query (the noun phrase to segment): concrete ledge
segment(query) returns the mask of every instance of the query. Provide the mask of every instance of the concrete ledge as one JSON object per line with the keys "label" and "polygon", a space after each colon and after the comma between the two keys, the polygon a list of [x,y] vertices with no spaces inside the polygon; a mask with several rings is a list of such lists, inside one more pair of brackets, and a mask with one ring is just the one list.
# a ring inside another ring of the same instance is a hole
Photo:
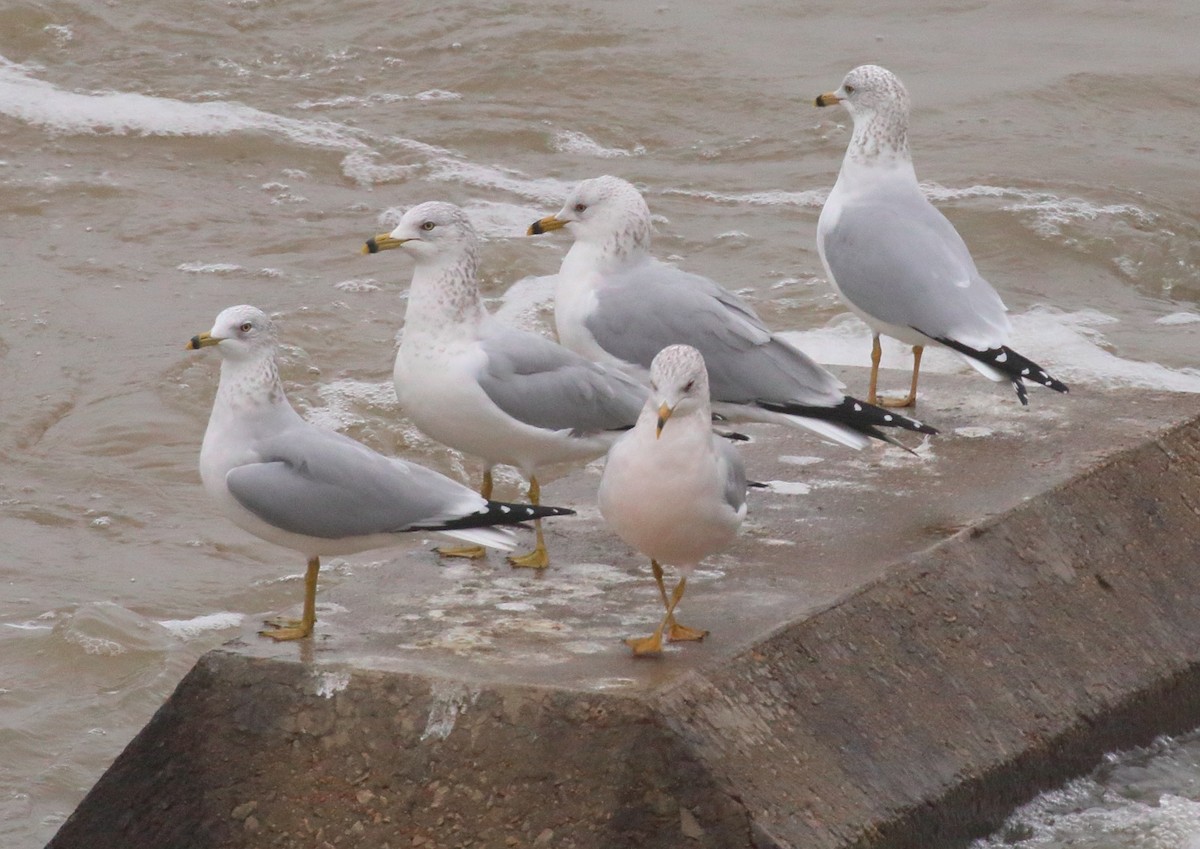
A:
{"label": "concrete ledge", "polygon": [[671,847],[922,847],[948,845],[992,827],[1016,803],[1095,764],[1103,752],[1200,725],[1200,420],[1193,419],[993,518],[972,525],[805,618],[783,624],[750,644],[626,694],[469,680],[221,652],[206,656],[62,827],[50,847],[426,846]]}

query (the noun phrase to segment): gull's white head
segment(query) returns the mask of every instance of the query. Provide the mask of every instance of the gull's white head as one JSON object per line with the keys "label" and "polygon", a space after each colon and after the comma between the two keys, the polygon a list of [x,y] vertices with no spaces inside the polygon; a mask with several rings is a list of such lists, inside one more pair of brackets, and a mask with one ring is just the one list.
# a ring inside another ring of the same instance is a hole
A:
{"label": "gull's white head", "polygon": [[816,106],[844,105],[851,114],[855,128],[849,153],[861,153],[866,159],[889,153],[908,157],[907,134],[910,110],[910,100],[907,90],[897,76],[885,68],[875,65],[863,65],[850,70],[837,90],[820,95],[815,102]]}
{"label": "gull's white head", "polygon": [[560,212],[535,222],[529,229],[528,234],[533,235],[564,228],[569,229],[576,241],[602,247],[605,252],[618,256],[626,256],[638,251],[649,251],[651,224],[649,208],[641,194],[631,183],[617,177],[607,175],[582,181],[573,188]]}
{"label": "gull's white head", "polygon": [[216,346],[220,354],[227,360],[247,360],[273,355],[277,341],[276,324],[261,310],[248,304],[228,307],[218,315],[210,331],[193,336],[186,347],[195,350],[205,347]]}
{"label": "gull's white head", "polygon": [[379,235],[367,241],[365,251],[371,253],[398,248],[404,249],[419,262],[474,257],[477,252],[478,238],[475,230],[464,211],[453,204],[444,202],[425,202],[409,209],[390,233]]}
{"label": "gull's white head", "polygon": [[652,361],[650,369],[651,393],[647,401],[648,406],[657,412],[657,431],[660,436],[668,420],[674,417],[701,415],[706,423],[711,417],[709,381],[704,359],[698,350],[688,345],[672,345],[661,350]]}

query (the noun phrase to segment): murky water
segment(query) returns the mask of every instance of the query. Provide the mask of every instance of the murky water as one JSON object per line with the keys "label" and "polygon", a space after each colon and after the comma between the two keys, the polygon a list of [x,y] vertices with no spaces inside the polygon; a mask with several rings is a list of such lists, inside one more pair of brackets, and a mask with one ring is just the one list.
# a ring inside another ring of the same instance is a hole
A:
{"label": "murky water", "polygon": [[[219,3],[17,0],[0,7],[0,237],[0,469],[0,843],[39,847],[201,652],[221,641],[248,613],[291,605],[297,589],[277,550],[234,529],[206,503],[194,466],[216,380],[215,360],[186,353],[182,344],[226,306],[247,301],[279,313],[287,349],[283,371],[294,400],[311,414],[386,451],[401,451],[460,475],[470,468],[427,443],[396,415],[388,381],[408,267],[401,257],[359,257],[357,248],[409,204],[436,198],[464,204],[488,241],[482,260],[489,293],[499,299],[512,282],[555,271],[566,240],[520,238],[527,223],[555,209],[573,180],[610,171],[640,183],[657,217],[657,252],[746,293],[774,327],[795,328],[807,349],[825,362],[862,364],[866,339],[825,286],[813,242],[817,216],[848,139],[846,114],[809,105],[856,63],[876,60],[901,74],[916,101],[912,141],[919,175],[971,244],[978,262],[1012,307],[1017,334],[1069,383],[1200,390],[1200,219],[1197,212],[1200,6],[1170,1],[959,4],[925,0],[873,10],[866,4],[581,2],[441,4],[240,0]],[[546,281],[531,279],[494,305],[544,326]]]}
{"label": "murky water", "polygon": [[1147,748],[1112,754],[1092,773],[1042,796],[1015,812],[998,832],[987,839],[974,842],[969,849],[1115,849],[1122,846],[1143,849],[1200,849],[1200,735],[1194,733],[1178,738],[1161,738]]}

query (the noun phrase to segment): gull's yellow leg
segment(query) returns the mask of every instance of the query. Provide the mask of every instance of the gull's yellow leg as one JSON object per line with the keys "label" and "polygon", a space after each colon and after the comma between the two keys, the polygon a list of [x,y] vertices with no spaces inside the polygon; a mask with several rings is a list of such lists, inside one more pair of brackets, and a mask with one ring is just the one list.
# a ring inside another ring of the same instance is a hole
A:
{"label": "gull's yellow leg", "polygon": [[293,620],[274,620],[266,623],[270,625],[277,623],[277,627],[262,630],[258,632],[260,636],[268,637],[277,641],[287,641],[301,639],[311,635],[315,622],[315,601],[319,568],[319,558],[314,557],[309,560],[305,580],[305,595],[301,619],[297,621]]}
{"label": "gull's yellow leg", "polygon": [[909,394],[903,399],[896,400],[880,399],[878,404],[891,408],[903,408],[915,406],[919,372],[924,346],[918,345],[912,347],[913,357],[913,367]]}
{"label": "gull's yellow leg", "polygon": [[686,578],[681,578],[673,592],[664,617],[657,628],[650,636],[642,638],[629,638],[624,641],[632,650],[635,657],[659,654],[662,650],[662,638],[664,630],[673,619],[674,609],[685,592]]}
{"label": "gull's yellow leg", "polygon": [[[549,564],[548,554],[545,545],[540,518],[534,520],[536,539],[535,548],[526,554],[508,557],[508,561],[512,566],[539,569],[547,568]],[[529,497],[530,503],[537,507],[540,503],[540,489],[535,476],[530,476]]]}
{"label": "gull's yellow leg", "polygon": [[[669,615],[667,624],[669,625],[668,637],[669,641],[700,641],[707,635],[708,631],[691,628],[680,624],[675,619],[673,613]],[[672,606],[665,589],[663,571],[661,566],[656,560],[652,559],[652,569],[659,592],[665,608],[670,610]]]}
{"label": "gull's yellow leg", "polygon": [[[486,548],[480,544],[470,546],[448,547],[440,547],[434,550],[441,556],[474,559],[478,559],[486,556]],[[493,481],[491,469],[487,468],[484,473],[481,485],[480,493],[483,498],[490,500],[492,495],[493,487]]]}
{"label": "gull's yellow leg", "polygon": [[669,607],[668,617],[669,621],[668,639],[673,642],[686,641],[699,641],[709,634],[708,630],[695,629],[681,624],[676,621],[673,612],[675,605],[683,595],[686,579],[681,577],[673,596],[675,601]]}
{"label": "gull's yellow leg", "polygon": [[870,375],[868,395],[868,403],[877,404],[877,388],[878,374],[882,353],[879,334],[874,334],[873,338],[871,360],[872,365]]}

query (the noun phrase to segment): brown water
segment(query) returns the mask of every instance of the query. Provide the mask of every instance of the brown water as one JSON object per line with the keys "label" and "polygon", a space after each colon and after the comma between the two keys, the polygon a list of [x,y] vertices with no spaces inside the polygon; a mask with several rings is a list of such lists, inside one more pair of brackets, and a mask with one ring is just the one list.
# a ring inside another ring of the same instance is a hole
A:
{"label": "brown water", "polygon": [[861,364],[867,339],[826,288],[813,243],[817,216],[848,139],[847,115],[810,104],[861,61],[884,63],[904,78],[916,103],[912,141],[918,172],[1013,310],[1018,342],[1071,384],[1200,390],[1200,330],[1200,134],[1200,6],[1189,2],[942,3],[920,0],[879,11],[832,3],[485,3],[462,5],[246,0],[218,3],[17,1],[0,8],[0,237],[5,247],[0,310],[0,844],[39,847],[200,654],[229,636],[244,617],[295,603],[295,557],[249,537],[215,514],[199,485],[195,461],[216,382],[216,359],[182,350],[222,307],[246,301],[279,313],[291,397],[315,417],[369,442],[463,475],[475,468],[423,441],[396,413],[388,381],[409,266],[401,256],[360,257],[359,245],[412,203],[439,198],[465,205],[485,237],[484,276],[498,308],[545,322],[546,280],[529,280],[501,300],[510,283],[556,270],[567,240],[519,238],[528,222],[556,209],[571,181],[610,171],[642,184],[657,218],[657,252],[748,294],[773,326],[792,329],[818,360]]}

